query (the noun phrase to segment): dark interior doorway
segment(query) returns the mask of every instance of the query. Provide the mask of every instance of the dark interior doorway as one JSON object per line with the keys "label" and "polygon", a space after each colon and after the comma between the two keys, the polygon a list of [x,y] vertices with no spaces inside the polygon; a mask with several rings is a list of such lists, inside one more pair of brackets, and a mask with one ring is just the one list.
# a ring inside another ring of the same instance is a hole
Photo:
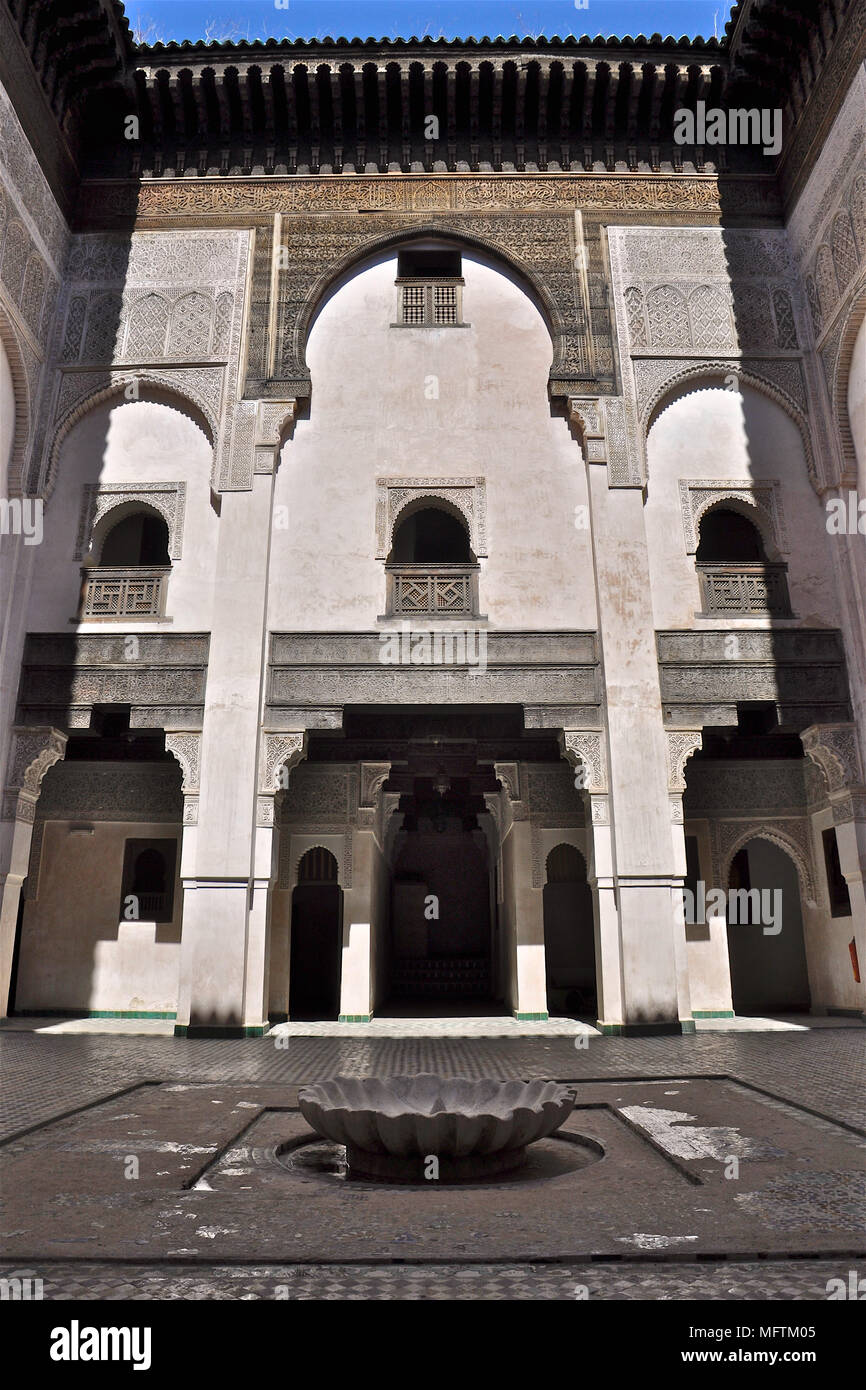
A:
{"label": "dark interior doorway", "polygon": [[442,773],[414,777],[411,791],[401,797],[402,826],[395,849],[391,879],[390,922],[390,1006],[397,1002],[438,1008],[459,1002],[471,1010],[475,1003],[489,1005],[493,987],[491,961],[491,874],[486,840],[478,822],[478,814],[485,809],[482,796],[473,789],[473,777]]}
{"label": "dark interior doorway", "polygon": [[299,862],[298,879],[292,899],[289,1010],[292,1021],[336,1020],[339,1014],[341,973],[342,923],[343,895],[337,879],[337,860],[327,849],[317,847],[307,851]]}
{"label": "dark interior doorway", "polygon": [[548,854],[543,899],[545,954],[549,1014],[578,1018],[597,1019],[597,1000],[593,902],[584,857],[575,846],[562,842]]}
{"label": "dark interior doorway", "polygon": [[729,888],[754,894],[748,911],[741,910],[738,899],[736,915],[748,919],[734,924],[731,894],[728,898],[728,939],[733,1009],[737,1015],[808,1012],[811,1005],[797,868],[791,858],[771,841],[755,837],[735,855],[731,865]]}

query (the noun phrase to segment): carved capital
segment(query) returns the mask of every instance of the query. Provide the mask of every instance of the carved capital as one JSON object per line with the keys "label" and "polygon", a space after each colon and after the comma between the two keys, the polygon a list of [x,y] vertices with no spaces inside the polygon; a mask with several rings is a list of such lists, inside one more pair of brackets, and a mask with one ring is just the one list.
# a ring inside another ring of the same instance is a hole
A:
{"label": "carved capital", "polygon": [[858,748],[856,730],[853,723],[815,724],[803,731],[801,737],[804,749],[808,757],[817,764],[824,774],[829,792],[862,788],[864,780],[863,770]]}
{"label": "carved capital", "polygon": [[583,789],[595,793],[607,791],[607,777],[602,734],[598,732],[586,731],[564,730],[560,735],[560,746],[563,757],[574,767],[583,770]]}
{"label": "carved capital", "polygon": [[25,798],[37,800],[44,775],[52,765],[64,757],[68,736],[52,726],[19,726],[14,728],[6,802],[23,793]]}
{"label": "carved capital", "polygon": [[167,732],[165,739],[166,751],[172,754],[180,766],[182,774],[182,789],[185,794],[195,794],[199,791],[200,768],[200,754],[201,734],[196,732]]}
{"label": "carved capital", "polygon": [[[260,761],[260,789],[264,794],[283,788],[287,785],[287,775],[306,754],[306,731],[284,732],[286,733],[265,732],[262,739]],[[286,772],[282,773],[284,767]]]}
{"label": "carved capital", "polygon": [[668,791],[681,793],[686,790],[685,766],[690,756],[702,746],[702,730],[690,731],[667,731],[668,745]]}
{"label": "carved capital", "polygon": [[361,762],[360,768],[359,806],[363,808],[371,808],[375,806],[377,796],[390,774],[391,762]]}

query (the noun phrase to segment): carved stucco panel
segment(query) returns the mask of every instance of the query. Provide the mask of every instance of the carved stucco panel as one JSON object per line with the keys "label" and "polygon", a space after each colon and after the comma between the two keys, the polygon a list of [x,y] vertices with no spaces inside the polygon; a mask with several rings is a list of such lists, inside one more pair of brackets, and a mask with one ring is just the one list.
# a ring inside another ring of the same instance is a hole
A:
{"label": "carved stucco panel", "polygon": [[744,503],[760,515],[759,525],[772,545],[782,553],[787,553],[789,548],[782,498],[782,486],[780,480],[774,479],[758,482],[748,479],[679,479],[680,505],[687,553],[693,555],[698,550],[700,519],[709,508],[724,500],[733,499]]}
{"label": "carved stucco panel", "polygon": [[574,767],[585,769],[586,782],[585,790],[594,793],[607,791],[607,773],[602,734],[595,732],[565,730],[561,735],[560,744],[563,755]]}
{"label": "carved stucco panel", "polygon": [[377,559],[386,559],[391,547],[395,523],[402,512],[409,504],[427,498],[445,500],[457,509],[465,519],[469,532],[471,548],[477,557],[482,558],[487,555],[487,516],[486,481],[483,476],[469,477],[381,477],[376,479],[376,531]]}
{"label": "carved stucco panel", "polygon": [[289,772],[305,757],[306,747],[306,734],[302,730],[283,733],[266,732],[261,742],[260,765],[260,790],[265,793],[274,791],[286,785],[285,777],[281,775],[283,767]]}
{"label": "carved stucco panel", "polygon": [[173,561],[182,557],[183,526],[186,501],[186,482],[180,481],[161,483],[140,483],[132,487],[95,484],[84,484],[82,490],[82,500],[73,558],[80,561],[87,553],[94,530],[98,523],[111,512],[129,503],[143,503],[159,511],[168,525],[169,539],[169,555]]}
{"label": "carved stucco panel", "polygon": [[863,769],[859,753],[856,729],[852,723],[812,725],[801,734],[804,750],[807,755],[823,772],[829,793],[849,788],[860,788],[864,782]]}
{"label": "carved stucco panel", "polygon": [[776,845],[793,859],[797,867],[801,890],[806,900],[813,904],[816,900],[815,879],[813,867],[810,821],[804,818],[730,820],[713,821],[711,828],[711,838],[717,887],[728,889],[732,860],[738,851],[754,838],[764,839]]}
{"label": "carved stucco panel", "polygon": [[685,767],[691,755],[702,747],[702,730],[688,731],[667,731],[668,753],[668,788],[670,792],[682,793],[686,788]]}

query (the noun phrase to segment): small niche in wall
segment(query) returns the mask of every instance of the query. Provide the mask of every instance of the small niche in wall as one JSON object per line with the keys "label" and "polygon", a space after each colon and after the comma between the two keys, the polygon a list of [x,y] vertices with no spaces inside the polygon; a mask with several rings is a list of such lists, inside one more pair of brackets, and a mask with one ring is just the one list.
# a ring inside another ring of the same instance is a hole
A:
{"label": "small niche in wall", "polygon": [[123,921],[146,921],[166,924],[173,920],[177,839],[127,839],[125,843],[122,888],[119,917]]}

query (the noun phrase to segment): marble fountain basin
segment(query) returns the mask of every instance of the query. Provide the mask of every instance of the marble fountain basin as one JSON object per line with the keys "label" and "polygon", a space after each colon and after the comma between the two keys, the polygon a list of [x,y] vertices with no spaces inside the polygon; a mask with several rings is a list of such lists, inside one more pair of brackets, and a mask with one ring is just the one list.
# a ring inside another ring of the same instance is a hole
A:
{"label": "marble fountain basin", "polygon": [[575,1103],[574,1089],[550,1081],[498,1081],[440,1077],[430,1073],[382,1078],[337,1077],[327,1082],[306,1086],[299,1091],[299,1108],[316,1134],[346,1147],[348,1177],[419,1183],[435,1176],[439,1182],[463,1182],[507,1172],[526,1163],[528,1145],[553,1133],[564,1123]]}

